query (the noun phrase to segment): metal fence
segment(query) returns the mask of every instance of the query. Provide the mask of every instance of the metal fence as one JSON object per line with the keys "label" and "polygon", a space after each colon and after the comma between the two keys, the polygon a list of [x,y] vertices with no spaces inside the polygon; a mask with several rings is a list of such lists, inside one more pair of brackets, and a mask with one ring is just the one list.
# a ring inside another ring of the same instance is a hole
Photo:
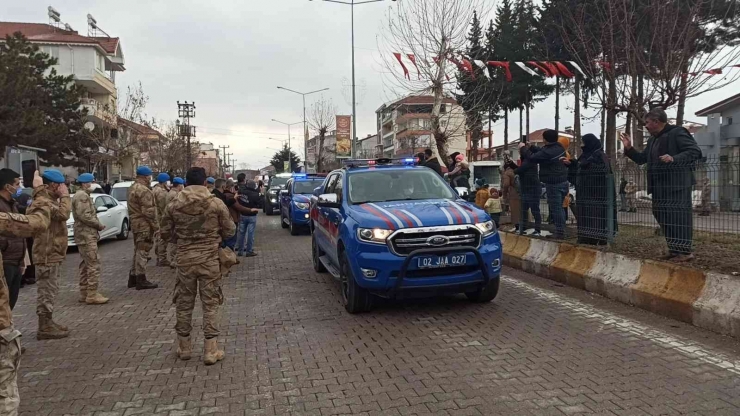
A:
{"label": "metal fence", "polygon": [[[684,163],[680,161],[639,165],[624,157],[611,166],[605,163],[574,163],[569,168],[567,192],[554,186],[522,186],[514,192],[509,192],[508,209],[511,226],[503,225],[504,230],[532,234],[584,244],[607,246],[648,257],[657,257],[660,250],[665,255],[690,253],[698,246],[712,256],[728,255],[740,266],[740,159],[728,157],[705,158],[698,162]],[[524,226],[516,230],[511,227],[522,221]],[[540,181],[547,182],[547,178],[539,177]]]}

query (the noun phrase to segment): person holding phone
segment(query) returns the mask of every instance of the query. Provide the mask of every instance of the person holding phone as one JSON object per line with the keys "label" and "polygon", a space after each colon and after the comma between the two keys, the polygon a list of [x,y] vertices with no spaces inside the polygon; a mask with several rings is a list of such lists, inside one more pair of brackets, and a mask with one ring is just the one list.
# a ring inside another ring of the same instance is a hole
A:
{"label": "person holding phone", "polygon": [[651,135],[644,150],[640,151],[634,148],[630,136],[622,132],[620,136],[626,156],[639,165],[647,164],[647,191],[652,197],[653,214],[665,236],[669,252],[663,259],[683,262],[693,260],[692,247],[693,218],[691,194],[695,180],[693,172],[695,164],[702,156],[702,152],[689,132],[685,128],[668,124],[667,116],[663,108],[654,108],[648,112],[645,118],[645,127]]}

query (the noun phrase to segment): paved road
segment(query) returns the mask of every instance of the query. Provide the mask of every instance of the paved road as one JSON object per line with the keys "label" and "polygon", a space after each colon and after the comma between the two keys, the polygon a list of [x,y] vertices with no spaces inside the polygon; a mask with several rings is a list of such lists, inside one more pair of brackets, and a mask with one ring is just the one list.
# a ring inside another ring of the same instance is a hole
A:
{"label": "paved road", "polygon": [[[21,415],[80,415],[331,414],[569,415],[573,414],[634,415],[740,415],[740,343],[513,270],[506,270],[499,298],[487,305],[470,304],[462,296],[407,302],[385,302],[370,314],[352,316],[343,311],[337,286],[328,275],[315,274],[311,268],[309,236],[292,237],[280,228],[276,217],[259,217],[257,246],[260,256],[240,264],[224,284],[226,302],[221,323],[228,358],[209,368],[202,364],[202,332],[196,334],[196,354],[190,362],[177,361],[174,350],[173,272],[151,267],[150,277],[164,287],[142,292],[125,289],[132,242],[105,242],[100,249],[105,262],[102,288],[113,300],[105,306],[78,305],[75,269],[79,254],[68,254],[55,316],[73,330],[71,338],[39,342],[35,338],[35,287],[23,288],[14,320],[24,334],[25,353],[19,377],[22,401]],[[196,308],[196,326],[201,324],[200,307]]]}

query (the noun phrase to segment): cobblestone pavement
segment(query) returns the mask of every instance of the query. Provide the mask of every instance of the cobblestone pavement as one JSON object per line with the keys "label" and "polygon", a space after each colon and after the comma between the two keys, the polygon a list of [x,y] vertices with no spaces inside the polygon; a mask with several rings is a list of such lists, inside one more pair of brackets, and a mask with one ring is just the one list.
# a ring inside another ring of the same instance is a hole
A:
{"label": "cobblestone pavement", "polygon": [[160,283],[158,290],[140,291],[125,288],[133,242],[108,241],[101,245],[103,264],[102,291],[113,299],[107,306],[79,305],[75,269],[80,256],[72,250],[65,264],[55,318],[72,329],[72,337],[62,340],[36,341],[35,286],[24,288],[14,315],[27,349],[19,376],[23,415],[90,414],[94,415],[331,414],[570,415],[574,414],[643,415],[739,415],[740,411],[740,357],[737,342],[507,268],[500,295],[492,304],[469,304],[462,296],[403,302],[385,302],[368,314],[350,316],[341,307],[338,287],[329,276],[312,272],[309,236],[292,237],[279,227],[278,218],[260,216],[257,237],[258,258],[244,260],[224,283],[226,301],[222,318],[222,337],[227,355],[225,361],[210,367],[203,366],[200,306],[196,307],[195,351],[192,361],[177,361],[174,350],[173,272],[151,266],[150,278]]}

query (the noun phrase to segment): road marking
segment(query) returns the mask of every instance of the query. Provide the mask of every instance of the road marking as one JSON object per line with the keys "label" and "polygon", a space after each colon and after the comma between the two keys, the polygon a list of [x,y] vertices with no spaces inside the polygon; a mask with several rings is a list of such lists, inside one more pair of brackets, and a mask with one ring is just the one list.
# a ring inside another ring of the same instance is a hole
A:
{"label": "road marking", "polygon": [[612,313],[598,309],[592,306],[545,289],[540,288],[517,279],[506,276],[502,276],[507,283],[532,294],[537,297],[562,306],[570,310],[574,313],[590,320],[595,319],[600,320],[603,326],[609,326],[622,332],[638,336],[682,353],[687,356],[718,367],[736,374],[740,374],[740,362],[729,357],[725,354],[689,340],[682,339],[660,330],[651,328],[634,320],[628,319]]}

